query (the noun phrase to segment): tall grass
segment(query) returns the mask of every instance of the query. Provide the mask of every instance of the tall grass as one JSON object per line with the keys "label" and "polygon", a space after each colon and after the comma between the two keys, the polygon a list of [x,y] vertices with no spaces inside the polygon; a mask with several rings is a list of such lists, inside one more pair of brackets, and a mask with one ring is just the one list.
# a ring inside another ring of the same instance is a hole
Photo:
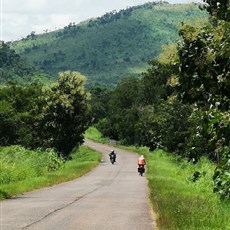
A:
{"label": "tall grass", "polygon": [[54,151],[50,150],[45,152],[41,151],[33,151],[25,149],[19,146],[13,146],[9,147],[1,147],[0,150],[0,199],[8,198],[17,194],[18,194],[36,189],[46,186],[54,185],[55,184],[73,179],[81,176],[90,170],[97,165],[100,159],[100,154],[90,149],[85,146],[82,146],[77,150],[71,154],[72,159],[65,162],[58,158]]}
{"label": "tall grass", "polygon": [[84,136],[85,138],[93,140],[97,142],[104,143],[109,143],[109,140],[111,139],[102,136],[102,135],[95,127],[91,126],[92,127],[89,127],[86,131]]}
{"label": "tall grass", "polygon": [[[195,165],[175,156],[167,154],[165,151],[159,150],[151,153],[145,148],[129,148],[129,149],[145,155],[147,160],[147,178],[149,182],[150,192],[150,198],[158,217],[157,222],[159,229],[182,230],[214,230],[221,229],[226,230],[230,229],[230,220],[229,216],[230,212],[230,203],[226,201],[220,201],[219,196],[213,193],[213,183],[212,178],[215,165],[204,158],[203,158]],[[195,172],[200,172],[199,177],[195,179]]]}
{"label": "tall grass", "polygon": [[[212,177],[216,165],[205,158],[203,158],[195,165],[177,156],[165,152],[160,149],[150,153],[147,147],[117,146],[120,148],[135,152],[138,154],[144,154],[147,161],[147,178],[149,183],[150,193],[150,199],[153,205],[153,209],[157,214],[157,225],[159,230],[230,230],[230,203],[226,201],[221,201],[219,196],[213,193],[213,182]],[[195,177],[196,172],[200,172],[198,178]],[[90,139],[94,140],[94,135],[90,135]],[[94,129],[92,130],[96,133],[99,132]]]}

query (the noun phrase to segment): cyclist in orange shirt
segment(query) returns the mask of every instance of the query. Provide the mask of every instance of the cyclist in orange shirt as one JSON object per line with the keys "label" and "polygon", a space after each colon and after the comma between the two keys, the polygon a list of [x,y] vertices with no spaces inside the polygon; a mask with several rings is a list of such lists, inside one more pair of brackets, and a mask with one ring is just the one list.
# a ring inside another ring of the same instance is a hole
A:
{"label": "cyclist in orange shirt", "polygon": [[143,155],[141,155],[138,160],[138,166],[142,166],[146,165],[146,163],[145,159]]}
{"label": "cyclist in orange shirt", "polygon": [[142,177],[143,173],[145,173],[145,167],[146,163],[145,159],[143,155],[141,155],[138,160],[138,172]]}

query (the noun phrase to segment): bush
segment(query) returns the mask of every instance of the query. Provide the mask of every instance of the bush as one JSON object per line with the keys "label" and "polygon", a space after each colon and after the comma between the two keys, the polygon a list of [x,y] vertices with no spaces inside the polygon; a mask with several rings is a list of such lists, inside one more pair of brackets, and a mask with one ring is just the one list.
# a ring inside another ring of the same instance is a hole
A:
{"label": "bush", "polygon": [[223,165],[224,166],[218,167],[215,170],[215,172],[213,177],[214,183],[214,192],[219,193],[222,199],[226,199],[230,200],[230,159],[227,159]]}

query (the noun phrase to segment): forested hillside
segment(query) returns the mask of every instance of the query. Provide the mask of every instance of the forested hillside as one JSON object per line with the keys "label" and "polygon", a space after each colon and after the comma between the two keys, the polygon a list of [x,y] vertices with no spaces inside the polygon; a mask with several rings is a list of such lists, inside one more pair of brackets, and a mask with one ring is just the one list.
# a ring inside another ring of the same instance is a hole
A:
{"label": "forested hillside", "polygon": [[79,24],[71,23],[63,29],[53,32],[37,35],[33,32],[25,38],[19,41],[10,44],[12,48],[26,60],[50,74],[56,77],[58,72],[68,70],[78,71],[88,77],[87,84],[99,83],[111,87],[115,86],[124,76],[136,76],[146,69],[148,60],[156,59],[162,50],[160,46],[177,41],[179,39],[178,30],[182,22],[192,24],[197,20],[201,23],[207,16],[206,12],[199,10],[198,6],[192,4],[184,5],[174,5],[162,3],[147,3],[143,5],[128,8],[125,10],[109,12],[99,18],[89,20]]}
{"label": "forested hillside", "polygon": [[10,81],[15,81],[20,84],[35,83],[47,83],[51,82],[51,77],[47,74],[46,73],[23,60],[21,58],[18,54],[16,54],[14,50],[10,49],[8,45],[4,43],[0,43],[0,85],[2,85]]}
{"label": "forested hillside", "polygon": [[[107,105],[97,95],[92,94],[94,100],[98,99],[92,106],[104,105],[105,110],[102,110],[101,117],[96,112],[94,116],[100,121],[96,125],[103,135],[119,141],[120,143],[128,145],[148,146],[151,151],[160,148],[187,159],[195,164],[204,156],[218,165],[213,176],[214,182],[214,187],[213,191],[219,193],[222,198],[230,198],[230,83],[230,10],[229,1],[222,1],[220,5],[217,1],[207,1],[207,9],[210,14],[210,21],[203,27],[184,25],[179,33],[183,39],[178,43],[167,47],[159,57],[158,61],[152,61],[148,69],[139,79],[132,77],[124,78],[110,94],[104,89],[104,95],[108,94]],[[202,176],[201,172],[194,172],[194,182]]]}
{"label": "forested hillside", "polygon": [[[160,21],[160,25],[168,24],[172,26],[169,9],[172,9],[180,22],[186,14],[195,22],[196,15],[205,14],[193,5],[146,4],[142,6],[128,9],[118,13],[112,12],[100,18],[77,25],[71,24],[62,30],[37,36],[33,33],[24,40],[11,44],[23,57],[53,74],[65,68],[76,68],[82,72],[68,71],[59,73],[59,80],[48,88],[38,84],[19,85],[12,83],[0,88],[0,146],[4,147],[1,161],[5,183],[10,183],[18,177],[10,176],[11,171],[23,175],[14,169],[16,158],[11,166],[5,156],[9,152],[6,146],[19,145],[31,149],[54,149],[51,161],[54,170],[72,158],[72,151],[78,149],[83,141],[85,131],[93,125],[107,138],[114,139],[119,144],[137,146],[140,154],[147,154],[148,177],[150,188],[150,196],[156,205],[160,229],[229,229],[230,171],[230,20],[230,0],[204,0],[204,6],[209,14],[208,19],[204,24],[200,23],[193,25],[184,24],[176,34],[170,37],[168,27],[165,31],[153,23]],[[8,72],[20,69],[23,65],[19,56],[3,43],[0,50],[1,69],[8,68]],[[153,59],[140,77],[130,76],[122,78],[130,73],[137,73],[146,66],[147,57]],[[160,52],[160,45],[175,41],[180,37],[180,41],[166,46],[157,58],[151,55],[153,51]],[[86,77],[81,73],[87,73],[90,85],[96,82],[106,84],[108,87],[98,85],[85,89]],[[12,194],[1,189],[2,195]],[[9,147],[11,154],[17,148]],[[22,149],[19,154],[23,156],[26,150]],[[163,13],[167,12],[168,16],[162,19]],[[136,24],[142,25],[137,30]],[[127,52],[127,60],[123,57]],[[157,27],[160,33],[155,33]],[[109,88],[118,83],[113,89]]]}

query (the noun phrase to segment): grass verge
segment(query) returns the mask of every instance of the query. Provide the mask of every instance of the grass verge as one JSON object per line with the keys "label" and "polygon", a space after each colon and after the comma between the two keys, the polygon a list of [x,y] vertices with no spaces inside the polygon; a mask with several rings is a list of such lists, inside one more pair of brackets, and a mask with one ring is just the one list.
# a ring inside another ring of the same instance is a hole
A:
{"label": "grass verge", "polygon": [[30,191],[44,187],[53,185],[80,177],[91,170],[98,165],[101,157],[100,153],[94,151],[85,146],[82,146],[71,154],[72,159],[68,161],[64,162],[58,162],[58,159],[54,156],[53,152],[30,151],[18,146],[10,146],[12,147],[0,148],[0,164],[1,181],[0,186],[0,200],[11,197],[15,195]]}
{"label": "grass verge", "polygon": [[[149,182],[150,194],[150,198],[154,209],[158,216],[157,221],[158,228],[164,230],[182,230],[186,229],[191,230],[230,230],[230,220],[229,216],[230,210],[230,203],[226,201],[220,201],[219,196],[213,193],[213,183],[212,178],[215,165],[203,157],[196,165],[190,163],[185,160],[169,154],[161,150],[157,150],[153,152],[149,152],[147,148],[132,148],[125,148],[134,151],[140,154],[145,154],[147,161],[147,178]],[[197,180],[194,179],[195,172],[200,172],[199,176]]]}
{"label": "grass verge", "polygon": [[[230,212],[230,203],[226,201],[221,201],[218,195],[213,193],[213,182],[212,178],[214,169],[216,166],[211,162],[204,158],[203,158],[195,165],[186,161],[186,160],[165,152],[161,150],[157,150],[153,152],[149,152],[148,148],[144,147],[134,147],[116,146],[136,153],[145,155],[147,162],[147,178],[149,183],[150,193],[150,199],[154,210],[157,215],[157,225],[159,230],[230,230],[230,220],[229,216]],[[199,172],[199,177],[195,179],[196,172]],[[88,137],[93,140],[93,136]]]}
{"label": "grass verge", "polygon": [[92,126],[93,127],[89,127],[86,131],[84,135],[85,138],[92,140],[96,142],[105,143],[109,143],[110,139],[108,138],[103,137],[99,131],[94,127]]}

